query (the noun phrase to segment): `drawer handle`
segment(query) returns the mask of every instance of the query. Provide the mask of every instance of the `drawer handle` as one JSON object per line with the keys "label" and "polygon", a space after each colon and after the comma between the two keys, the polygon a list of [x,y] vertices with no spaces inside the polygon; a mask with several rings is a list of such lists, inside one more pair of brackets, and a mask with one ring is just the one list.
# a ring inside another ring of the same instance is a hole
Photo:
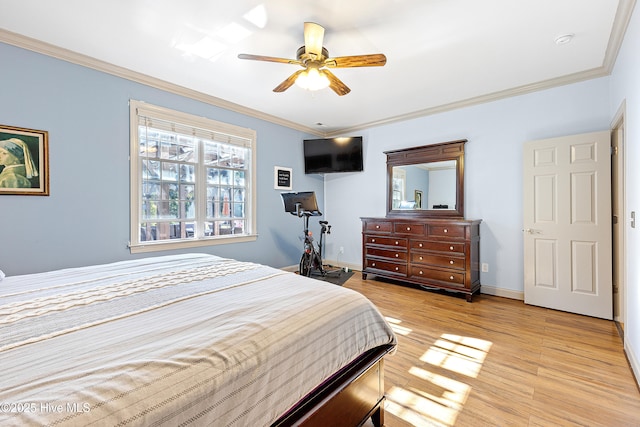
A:
{"label": "drawer handle", "polygon": [[406,230],[409,231],[411,230],[411,227],[407,227]]}
{"label": "drawer handle", "polygon": [[395,245],[399,245],[399,241],[395,241]]}
{"label": "drawer handle", "polygon": [[421,243],[418,245],[421,249],[423,246],[423,244]]}
{"label": "drawer handle", "polygon": [[454,249],[454,247],[452,246],[450,246],[450,250],[453,251]]}
{"label": "drawer handle", "polygon": [[372,267],[375,267],[376,265],[376,264],[374,261],[372,264]]}
{"label": "drawer handle", "polygon": [[444,231],[444,233],[448,233],[448,229],[445,228]]}
{"label": "drawer handle", "polygon": [[399,254],[397,252],[395,255],[396,258],[399,258]]}
{"label": "drawer handle", "polygon": [[379,229],[380,227],[380,225],[376,225],[376,229]]}
{"label": "drawer handle", "polygon": [[398,271],[399,269],[399,267],[396,267],[395,270]]}
{"label": "drawer handle", "polygon": [[374,243],[376,242],[376,239],[371,239],[371,242]]}
{"label": "drawer handle", "polygon": [[450,276],[449,278],[450,280],[454,280],[454,276]]}
{"label": "drawer handle", "polygon": [[454,260],[450,260],[450,264],[453,265],[454,264]]}
{"label": "drawer handle", "polygon": [[423,275],[423,271],[419,271],[419,275]]}
{"label": "drawer handle", "polygon": [[423,256],[421,256],[420,255],[419,260],[423,260]]}

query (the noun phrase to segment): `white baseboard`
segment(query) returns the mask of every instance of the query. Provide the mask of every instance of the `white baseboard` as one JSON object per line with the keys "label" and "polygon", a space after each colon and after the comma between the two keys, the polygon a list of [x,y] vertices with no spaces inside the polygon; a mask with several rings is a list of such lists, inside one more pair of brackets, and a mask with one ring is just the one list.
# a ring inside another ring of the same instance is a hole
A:
{"label": "white baseboard", "polygon": [[524,291],[518,291],[501,288],[486,285],[482,284],[481,287],[481,294],[485,294],[513,299],[520,300],[524,300]]}
{"label": "white baseboard", "polygon": [[637,385],[640,387],[640,362],[636,354],[634,353],[633,348],[628,345],[628,340],[625,340],[624,350],[628,360],[631,366],[631,368],[634,374]]}
{"label": "white baseboard", "polygon": [[325,260],[327,259],[323,260],[325,265],[330,265],[336,268],[338,268],[342,269],[347,268],[351,271],[361,271],[362,266],[360,265],[362,264],[352,264],[341,261],[333,260]]}

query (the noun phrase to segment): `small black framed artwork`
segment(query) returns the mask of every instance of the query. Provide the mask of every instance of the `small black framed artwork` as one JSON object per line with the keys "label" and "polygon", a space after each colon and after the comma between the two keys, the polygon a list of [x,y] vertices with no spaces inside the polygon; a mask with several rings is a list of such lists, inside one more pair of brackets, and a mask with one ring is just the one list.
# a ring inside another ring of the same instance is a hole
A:
{"label": "small black framed artwork", "polygon": [[277,190],[292,190],[292,169],[290,168],[275,166],[274,171],[274,188]]}
{"label": "small black framed artwork", "polygon": [[48,144],[48,132],[10,126],[0,125],[0,195],[30,195],[49,196]]}

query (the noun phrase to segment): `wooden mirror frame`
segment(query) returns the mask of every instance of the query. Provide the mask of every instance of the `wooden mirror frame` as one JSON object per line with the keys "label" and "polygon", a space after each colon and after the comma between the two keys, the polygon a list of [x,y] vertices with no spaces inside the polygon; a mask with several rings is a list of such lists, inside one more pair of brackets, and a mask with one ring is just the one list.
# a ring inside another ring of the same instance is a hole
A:
{"label": "wooden mirror frame", "polygon": [[[464,146],[467,139],[460,140],[384,152],[387,156],[387,217],[446,218],[464,218]],[[455,209],[393,209],[393,167],[419,164],[433,162],[447,161],[448,160],[456,160],[456,204]]]}

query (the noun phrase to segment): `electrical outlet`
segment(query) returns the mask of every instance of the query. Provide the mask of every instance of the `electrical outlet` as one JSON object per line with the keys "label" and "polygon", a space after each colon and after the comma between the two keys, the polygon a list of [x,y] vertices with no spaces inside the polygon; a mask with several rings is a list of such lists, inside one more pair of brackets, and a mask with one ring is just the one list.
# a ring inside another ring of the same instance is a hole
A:
{"label": "electrical outlet", "polygon": [[489,270],[489,264],[487,263],[482,263],[481,268],[482,272],[488,272]]}
{"label": "electrical outlet", "polygon": [[344,253],[344,248],[342,245],[339,249],[339,253],[342,254]]}

